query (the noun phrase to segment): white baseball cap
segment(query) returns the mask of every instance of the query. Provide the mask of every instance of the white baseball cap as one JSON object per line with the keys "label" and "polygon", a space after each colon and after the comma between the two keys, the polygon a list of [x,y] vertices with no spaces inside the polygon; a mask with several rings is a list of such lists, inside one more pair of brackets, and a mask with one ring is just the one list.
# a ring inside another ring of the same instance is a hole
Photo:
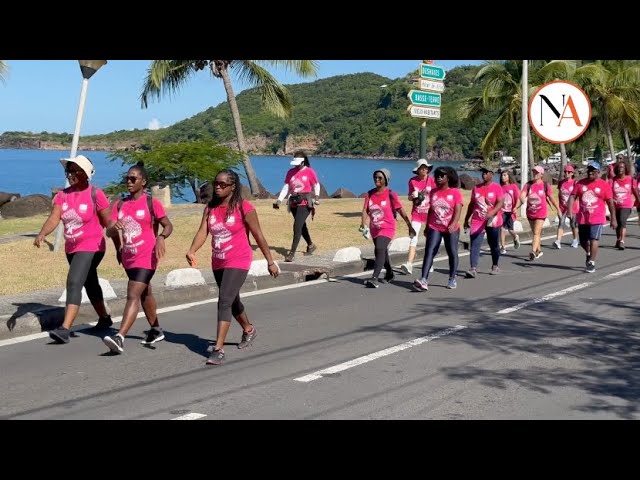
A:
{"label": "white baseball cap", "polygon": [[84,171],[89,181],[95,173],[95,169],[91,161],[86,157],[82,155],[79,155],[73,158],[69,158],[61,159],[60,161],[65,170],[68,162],[74,163],[80,167]]}

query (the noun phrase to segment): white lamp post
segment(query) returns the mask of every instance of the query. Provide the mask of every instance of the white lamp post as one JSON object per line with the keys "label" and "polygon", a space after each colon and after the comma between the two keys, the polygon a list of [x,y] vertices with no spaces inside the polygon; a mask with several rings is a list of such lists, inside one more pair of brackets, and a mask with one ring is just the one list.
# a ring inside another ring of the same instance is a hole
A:
{"label": "white lamp post", "polygon": [[[528,155],[528,138],[529,132],[528,109],[528,60],[523,60],[522,69],[522,102],[521,135],[521,190],[525,186],[528,181],[529,166]],[[526,204],[521,205],[521,218],[526,218]]]}
{"label": "white lamp post", "polygon": [[[76,124],[71,147],[70,158],[74,158],[76,157],[79,140],[79,135],[83,116],[88,84],[89,79],[103,66],[108,62],[105,60],[79,60],[80,67],[83,78],[79,104],[76,119]],[[63,226],[61,222],[56,231],[56,236],[54,244],[54,251],[58,251],[62,241],[63,231]],[[69,187],[68,179],[65,174],[65,188]]]}

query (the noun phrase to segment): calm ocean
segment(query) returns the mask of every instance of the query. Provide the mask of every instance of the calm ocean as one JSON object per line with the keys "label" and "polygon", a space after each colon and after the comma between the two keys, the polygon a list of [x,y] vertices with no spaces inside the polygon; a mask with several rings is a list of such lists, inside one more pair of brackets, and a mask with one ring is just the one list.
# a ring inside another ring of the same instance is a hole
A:
{"label": "calm ocean", "polygon": [[[29,150],[0,150],[0,191],[16,193],[23,195],[38,193],[49,195],[53,187],[64,186],[64,173],[59,160],[69,154],[65,151]],[[406,191],[408,179],[413,176],[412,169],[415,163],[409,160],[385,160],[310,157],[310,161],[320,180],[330,195],[340,187],[351,191],[357,196],[373,187],[372,172],[379,168],[387,168],[391,173],[391,188],[401,193]],[[268,191],[278,194],[283,184],[285,173],[290,168],[289,163],[291,157],[275,156],[251,156],[252,163],[260,180]],[[96,171],[92,183],[100,187],[122,178],[127,169],[119,163],[107,160],[107,152],[90,152],[78,151],[87,157],[94,163]],[[173,198],[174,203],[192,202],[195,198],[190,193],[184,200]],[[438,163],[458,168],[465,162]],[[474,177],[478,177],[478,172],[465,172]],[[241,166],[238,170],[244,176],[244,171]]]}

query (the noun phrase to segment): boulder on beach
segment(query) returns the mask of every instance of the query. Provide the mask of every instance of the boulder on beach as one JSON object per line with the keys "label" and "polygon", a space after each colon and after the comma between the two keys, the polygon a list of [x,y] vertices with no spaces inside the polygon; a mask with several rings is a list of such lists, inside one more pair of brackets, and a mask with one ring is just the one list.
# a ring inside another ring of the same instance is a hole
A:
{"label": "boulder on beach", "polygon": [[343,188],[338,188],[331,196],[331,198],[356,198],[355,194],[352,192],[348,190]]}
{"label": "boulder on beach", "polygon": [[0,209],[1,215],[5,218],[21,218],[50,213],[52,206],[52,199],[45,195],[39,194],[35,194],[19,198],[12,202],[5,203]]}
{"label": "boulder on beach", "polygon": [[0,207],[5,204],[14,201],[19,198],[21,197],[21,195],[17,193],[0,192]]}
{"label": "boulder on beach", "polygon": [[465,190],[472,190],[476,184],[476,182],[473,177],[467,174],[463,174],[459,175],[459,181],[462,189]]}

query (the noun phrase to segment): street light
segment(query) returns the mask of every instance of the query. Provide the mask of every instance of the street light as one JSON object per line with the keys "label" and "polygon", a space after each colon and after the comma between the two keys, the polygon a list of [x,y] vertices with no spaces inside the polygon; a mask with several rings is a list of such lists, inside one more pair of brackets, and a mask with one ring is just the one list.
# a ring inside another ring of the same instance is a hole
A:
{"label": "street light", "polygon": [[[107,60],[79,60],[81,72],[83,78],[79,104],[76,119],[76,123],[72,143],[70,155],[71,159],[76,157],[79,140],[80,130],[83,116],[88,84],[89,79],[103,66],[107,64]],[[63,226],[62,223],[57,227],[56,236],[54,244],[54,252],[59,250],[60,245],[62,241],[63,231]],[[65,188],[69,187],[68,179],[65,175]]]}

